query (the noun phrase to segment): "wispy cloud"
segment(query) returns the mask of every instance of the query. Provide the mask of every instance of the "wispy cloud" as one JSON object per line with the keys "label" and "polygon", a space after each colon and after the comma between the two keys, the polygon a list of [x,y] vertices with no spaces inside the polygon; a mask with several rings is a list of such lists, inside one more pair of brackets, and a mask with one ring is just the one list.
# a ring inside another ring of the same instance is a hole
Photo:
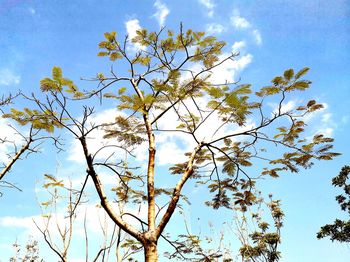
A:
{"label": "wispy cloud", "polygon": [[259,30],[255,28],[254,28],[253,24],[244,17],[240,15],[240,13],[238,9],[234,9],[233,14],[230,19],[232,26],[236,29],[241,30],[245,30],[249,32],[254,38],[254,40],[257,45],[261,45],[262,43],[262,36]]}
{"label": "wispy cloud", "polygon": [[170,11],[166,5],[159,0],[156,0],[154,4],[154,6],[157,10],[155,14],[153,15],[157,20],[161,28],[162,27],[163,27],[165,23],[166,17],[169,15]]}
{"label": "wispy cloud", "polygon": [[208,11],[208,15],[209,17],[213,17],[214,13],[214,8],[215,6],[212,0],[198,0],[200,4],[201,4],[206,7]]}
{"label": "wispy cloud", "polygon": [[206,26],[206,32],[209,34],[219,34],[227,30],[227,28],[220,24],[216,23],[211,23]]}
{"label": "wispy cloud", "polygon": [[2,68],[4,69],[0,69],[0,85],[3,85],[7,86],[12,85],[16,85],[20,83],[21,77],[13,72],[13,71],[7,68]]}
{"label": "wispy cloud", "polygon": [[262,43],[262,37],[259,30],[255,29],[254,31],[253,29],[253,33],[252,31],[254,38],[255,36],[256,43],[257,45],[261,45]]}
{"label": "wispy cloud", "polygon": [[232,46],[232,52],[235,53],[240,52],[244,49],[246,45],[245,41],[237,41],[239,42],[234,42],[234,44]]}
{"label": "wispy cloud", "polygon": [[[281,113],[283,113],[290,112],[296,108],[296,105],[301,101],[294,100],[290,100],[287,102],[285,102],[281,104],[281,109],[280,108]],[[278,103],[273,103],[271,102],[267,104],[269,106],[274,110],[271,112],[271,116],[273,116],[277,114],[279,110],[279,106],[280,106]]]}
{"label": "wispy cloud", "polygon": [[245,18],[241,16],[240,17],[240,13],[237,8],[236,10],[235,8],[233,16],[230,19],[233,26],[238,29],[246,29],[251,27],[251,25],[249,21]]}
{"label": "wispy cloud", "polygon": [[[243,70],[251,63],[253,59],[253,55],[249,54],[245,54],[247,55],[241,56],[235,60],[229,60],[220,66],[211,71],[213,72],[211,78],[214,84],[223,84],[226,82],[231,83],[235,81],[236,81],[238,73],[239,73]],[[226,56],[229,54],[223,54]]]}
{"label": "wispy cloud", "polygon": [[[135,32],[141,29],[140,23],[138,19],[132,19],[125,22],[125,24],[126,30],[130,41],[132,39],[138,34]],[[135,52],[143,50],[145,50],[145,47],[138,43],[132,43],[129,47],[130,51]]]}
{"label": "wispy cloud", "polygon": [[314,130],[315,134],[323,134],[328,137],[333,137],[334,133],[334,131],[338,128],[338,124],[334,121],[333,117],[333,113],[329,112],[329,107],[327,103],[322,103],[323,107],[324,108],[318,111],[317,111],[312,115],[311,119],[313,120],[314,126]]}

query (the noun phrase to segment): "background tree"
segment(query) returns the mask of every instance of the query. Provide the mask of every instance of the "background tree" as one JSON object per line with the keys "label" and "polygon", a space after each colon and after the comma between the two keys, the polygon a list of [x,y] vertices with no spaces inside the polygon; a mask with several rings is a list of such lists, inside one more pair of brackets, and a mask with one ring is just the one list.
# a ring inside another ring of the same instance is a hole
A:
{"label": "background tree", "polygon": [[43,262],[44,260],[40,258],[39,252],[38,241],[30,238],[24,248],[20,245],[16,243],[12,244],[15,250],[15,255],[10,258],[9,261],[12,262]]}
{"label": "background tree", "polygon": [[[278,177],[282,171],[297,172],[299,167],[310,168],[314,159],[329,160],[338,154],[330,152],[332,139],[317,133],[311,140],[303,137],[305,125],[303,118],[323,106],[312,100],[292,110],[285,110],[284,105],[291,93],[307,90],[312,82],[303,79],[309,68],[304,68],[295,73],[293,69],[286,70],[283,75],[273,78],[271,84],[254,91],[250,84],[229,83],[223,79],[219,83],[212,80],[222,64],[233,61],[238,54],[224,54],[225,43],[202,32],[184,31],[182,25],[177,35],[172,31],[149,32],[145,29],[139,30],[135,38],[118,41],[115,32],[105,33],[105,39],[98,44],[101,50],[98,55],[107,57],[118,66],[117,72],[112,67],[109,75],[99,74],[91,80],[97,82],[97,86],[92,90],[79,89],[71,80],[63,76],[61,68],[53,67],[52,76],[40,80],[41,94],[33,94],[23,97],[34,104],[32,108],[14,109],[3,116],[17,121],[21,125],[30,125],[33,130],[46,131],[57,142],[58,129],[63,129],[79,142],[81,147],[81,157],[85,159],[87,174],[80,193],[84,193],[86,182],[90,179],[93,183],[103,208],[114,223],[133,238],[143,247],[145,261],[158,261],[158,240],[168,238],[164,231],[175,211],[186,199],[182,192],[185,185],[192,179],[195,184],[207,186],[212,198],[205,203],[215,209],[223,207],[231,210],[238,205],[243,209],[253,204],[256,199],[253,189],[257,179],[266,176]],[[185,162],[175,160],[168,173],[157,169],[157,139],[163,134],[175,135],[186,145]],[[146,205],[147,217],[145,221],[131,213],[120,213],[116,207],[119,202],[126,206]],[[93,118],[96,111],[102,110],[104,105],[117,107],[114,118],[98,124]],[[148,161],[143,171],[133,152],[146,144]],[[116,178],[116,186],[107,191],[99,176],[99,172],[107,172]],[[97,150],[90,142],[100,132],[104,132],[103,142]],[[266,164],[262,170],[253,167],[253,160],[257,166]],[[139,49],[136,53],[132,51],[131,45]],[[81,114],[76,110],[79,105],[83,109]],[[269,103],[276,103],[275,109],[270,107]],[[120,74],[127,67],[125,75]]]}
{"label": "background tree", "polygon": [[[79,191],[72,188],[71,181],[66,181],[60,180],[51,175],[45,174],[45,178],[43,186],[46,199],[40,202],[42,212],[42,216],[34,221],[35,225],[42,235],[48,247],[63,261],[69,261],[69,254],[74,246],[74,241],[79,241],[80,245],[81,254],[85,254],[85,261],[103,261],[107,262],[111,258],[112,261],[125,261],[136,251],[131,248],[128,241],[125,237],[120,229],[114,225],[109,229],[106,213],[102,217],[98,217],[98,224],[94,224],[95,230],[100,228],[102,234],[98,237],[95,235],[100,241],[93,241],[96,239],[90,239],[91,230],[87,224],[87,216],[93,213],[97,216],[102,212],[99,212],[100,207],[94,207],[94,209],[87,214],[87,207],[83,204],[87,204],[89,200],[87,195],[81,195]],[[74,240],[75,231],[83,230],[84,234],[83,239]],[[92,240],[94,245],[100,246],[94,254],[89,250]],[[114,255],[112,249],[116,250]],[[82,227],[78,227],[79,222]],[[80,198],[79,202],[76,198]],[[85,244],[81,245],[85,240]]]}
{"label": "background tree", "polygon": [[[284,214],[281,208],[280,200],[273,200],[271,193],[269,196],[270,201],[266,203],[262,197],[258,197],[254,203],[257,207],[256,211],[251,211],[248,213],[243,209],[242,216],[237,218],[236,222],[239,234],[239,238],[242,244],[242,246],[239,251],[243,261],[251,261],[255,262],[259,261],[270,262],[274,262],[279,261],[281,254],[278,250],[279,245],[281,242],[281,229],[283,226],[283,222]],[[267,206],[272,219],[270,223],[268,217],[264,218],[262,214],[264,209],[263,205]],[[250,229],[252,222],[254,230]],[[272,232],[271,228],[275,229]]]}
{"label": "background tree", "polygon": [[[346,220],[336,219],[333,224],[327,224],[321,227],[320,231],[317,234],[317,238],[320,239],[325,237],[329,237],[333,241],[335,240],[341,242],[350,242],[350,220]],[[344,193],[336,196],[336,200],[340,206],[342,211],[343,211],[350,215],[350,187],[349,180],[350,166],[343,166],[339,174],[332,179],[332,184],[333,186],[342,188],[344,191]]]}

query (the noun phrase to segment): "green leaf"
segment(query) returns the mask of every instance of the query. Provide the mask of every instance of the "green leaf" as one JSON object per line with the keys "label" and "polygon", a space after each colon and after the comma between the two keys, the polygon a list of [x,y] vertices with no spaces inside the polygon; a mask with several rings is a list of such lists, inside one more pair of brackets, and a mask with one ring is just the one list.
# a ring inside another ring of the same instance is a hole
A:
{"label": "green leaf", "polygon": [[210,100],[207,105],[209,107],[207,108],[213,109],[217,108],[220,104],[218,101],[214,100]]}
{"label": "green leaf", "polygon": [[234,162],[233,162],[229,159],[223,163],[223,167],[222,172],[226,173],[231,176],[235,174],[236,166]]}
{"label": "green leaf", "polygon": [[123,57],[122,56],[119,52],[112,52],[109,57],[111,61],[114,61]]}
{"label": "green leaf", "polygon": [[309,88],[309,87],[311,83],[310,81],[305,81],[306,80],[302,81],[298,81],[294,83],[294,84],[287,88],[286,87],[286,91],[299,90],[303,91],[304,90],[308,88]]}
{"label": "green leaf", "polygon": [[224,94],[223,90],[221,88],[217,87],[212,87],[208,89],[208,94],[214,98],[217,98],[215,99],[222,97]]}
{"label": "green leaf", "polygon": [[116,32],[108,32],[104,33],[105,38],[109,41],[111,42],[115,39],[116,35]]}
{"label": "green leaf", "polygon": [[296,76],[295,74],[295,79],[298,79],[305,75],[309,70],[309,68],[308,67],[304,67],[304,68],[297,72]]}
{"label": "green leaf", "polygon": [[97,56],[103,57],[101,56],[107,56],[108,54],[108,52],[98,52]]}
{"label": "green leaf", "polygon": [[126,87],[121,87],[120,89],[119,87],[118,93],[119,95],[123,95],[127,89]]}
{"label": "green leaf", "polygon": [[291,80],[294,75],[294,71],[293,69],[289,69],[284,72],[284,77],[287,81]]}
{"label": "green leaf", "polygon": [[261,94],[260,96],[268,95],[266,96],[277,94],[282,90],[279,87],[275,86],[269,86],[261,88],[260,92],[258,92],[258,97],[260,93]]}
{"label": "green leaf", "polygon": [[56,66],[54,66],[52,70],[52,75],[54,80],[59,81],[62,77],[62,69],[60,67]]}
{"label": "green leaf", "polygon": [[252,92],[251,89],[251,85],[249,84],[243,84],[239,86],[233,91],[237,94],[250,94]]}
{"label": "green leaf", "polygon": [[280,76],[276,76],[278,77],[275,77],[272,81],[273,84],[277,86],[278,85],[279,85],[283,83],[283,78]]}
{"label": "green leaf", "polygon": [[45,78],[41,80],[40,81],[40,88],[43,92],[52,91],[60,91],[61,89],[61,88],[56,82],[49,78]]}

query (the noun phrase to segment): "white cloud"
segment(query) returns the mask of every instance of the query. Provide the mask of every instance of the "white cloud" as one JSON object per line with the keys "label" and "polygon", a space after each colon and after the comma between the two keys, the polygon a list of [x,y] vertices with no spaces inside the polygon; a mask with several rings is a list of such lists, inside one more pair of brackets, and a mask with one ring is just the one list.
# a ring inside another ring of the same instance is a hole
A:
{"label": "white cloud", "polygon": [[239,10],[237,9],[235,9],[231,18],[230,19],[232,24],[234,28],[244,30],[248,30],[248,32],[252,34],[257,45],[261,45],[262,43],[262,36],[259,30],[258,29],[254,29],[254,26],[245,18],[241,16]]}
{"label": "white cloud", "polygon": [[219,34],[225,31],[226,31],[226,29],[223,25],[216,23],[210,23],[212,24],[208,24],[206,30],[207,34]]}
{"label": "white cloud", "polygon": [[17,75],[11,70],[7,68],[2,68],[4,69],[0,69],[0,85],[4,85],[7,86],[12,85],[16,85],[20,83],[21,77],[18,75]]}
{"label": "white cloud", "polygon": [[261,45],[262,43],[262,37],[260,32],[258,31],[260,30],[255,29],[254,31],[253,29],[253,33],[252,31],[254,38],[255,36],[255,40],[257,45]]}
{"label": "white cloud", "polygon": [[[125,22],[126,29],[130,42],[136,35],[137,37],[136,31],[140,30],[141,28],[140,24],[138,19],[132,19]],[[147,49],[145,47],[138,43],[130,43],[130,44],[128,47],[131,52],[136,52]]]}
{"label": "white cloud", "polygon": [[141,29],[139,22],[139,20],[137,19],[131,19],[133,20],[129,20],[125,22],[125,24],[128,36],[132,39],[133,38],[137,35],[136,32],[136,31]]}
{"label": "white cloud", "polygon": [[[288,102],[284,103],[281,104],[281,113],[284,113],[289,112],[295,109],[298,102],[299,101],[293,100],[289,100]],[[279,104],[277,103],[268,103],[267,105],[271,107],[273,110],[271,114],[274,115],[276,115],[278,112]]]}
{"label": "white cloud", "polygon": [[[234,82],[237,78],[237,73],[241,72],[243,70],[252,62],[253,57],[251,54],[247,54],[243,56],[242,56],[237,59],[233,60],[229,60],[217,67],[212,70],[212,74],[211,79],[214,84],[223,84],[226,82],[230,83]],[[228,54],[224,54],[221,58],[227,57]]]}
{"label": "white cloud", "polygon": [[249,23],[248,20],[243,17],[241,17],[239,11],[236,9],[235,8],[233,16],[230,19],[233,26],[238,29],[246,29],[251,27],[250,21]]}
{"label": "white cloud", "polygon": [[[66,208],[59,208],[51,214],[48,209],[46,214],[51,216],[49,222],[41,214],[23,217],[10,216],[0,217],[0,224],[3,233],[6,232],[6,228],[10,229],[13,232],[20,232],[16,234],[19,239],[26,239],[28,235],[39,241],[40,250],[46,250],[47,246],[42,239],[43,236],[35,224],[36,223],[41,230],[47,229],[50,234],[49,240],[50,238],[55,246],[61,247],[62,240],[58,230],[58,228],[67,230],[69,227],[69,218],[67,217]],[[103,245],[104,239],[102,232],[103,228],[107,234],[106,237],[110,237],[113,231],[114,224],[103,209],[98,207],[94,204],[85,204],[77,208],[72,226],[73,226],[73,235],[71,241],[69,255],[69,261],[74,260],[70,259],[75,254],[74,248],[81,245],[85,238],[84,221],[85,213],[86,215],[86,228],[89,239],[89,253],[97,253],[101,245]],[[85,252],[79,253],[77,258],[85,256]],[[42,255],[49,255],[44,251]]]}
{"label": "white cloud", "polygon": [[212,0],[198,0],[200,4],[201,4],[207,8],[208,10],[208,16],[211,17],[214,15],[214,8],[215,6]]}
{"label": "white cloud", "polygon": [[6,217],[1,217],[0,220],[0,225],[6,227],[12,227],[29,228],[33,228],[32,225],[31,225],[34,217],[13,217],[10,216]]}
{"label": "white cloud", "polygon": [[321,115],[321,121],[320,126],[321,128],[317,131],[320,133],[324,134],[325,136],[332,137],[335,130],[337,129],[338,125],[334,122],[332,113],[328,112],[328,110],[325,110],[325,112],[320,111],[324,114]]}
{"label": "white cloud", "polygon": [[160,144],[159,146],[158,153],[159,159],[158,163],[159,165],[163,165],[179,163],[186,161],[189,158],[184,155],[184,152],[185,154],[187,147],[185,150],[180,148],[178,144],[179,143],[174,142],[166,141],[165,142]]}
{"label": "white cloud", "polygon": [[[305,117],[305,123],[307,123],[310,128],[311,132],[313,133],[312,136],[316,135],[317,134],[323,134],[328,137],[333,137],[333,135],[334,131],[338,128],[338,124],[333,120],[333,114],[329,112],[329,107],[327,103],[322,103],[323,107],[322,109],[313,112]],[[309,137],[310,139],[313,137]]]}
{"label": "white cloud", "polygon": [[[49,223],[47,223],[47,218],[40,214],[22,217],[18,216],[8,216],[0,217],[0,226],[4,228],[13,228],[22,229],[22,235],[30,235],[38,238],[42,236],[35,224],[36,223],[41,230],[47,228],[56,243],[59,242],[59,237],[57,229],[57,225],[62,228],[69,225],[69,219],[67,216],[66,205],[70,203],[62,201],[61,206],[58,206],[51,211],[49,207],[47,210],[43,209],[44,214],[49,217]],[[89,203],[85,203],[77,207],[73,223],[73,233],[76,240],[85,237],[84,228],[84,218],[86,213],[86,227],[91,238],[94,239],[91,235],[99,236],[102,232],[102,227],[105,227],[106,232],[112,232],[112,230],[107,230],[114,227],[114,223],[108,216],[104,209],[100,207],[98,200],[94,201],[90,199]],[[138,206],[130,207],[118,205],[118,203],[110,202],[111,205],[116,214],[126,213],[130,213],[144,220],[147,218],[147,205],[143,204],[139,207]],[[138,221],[135,221],[131,216],[123,216],[123,219],[127,222],[136,226],[138,226]],[[102,238],[94,238],[98,240]]]}
{"label": "white cloud", "polygon": [[233,42],[235,43],[232,45],[232,52],[235,53],[243,51],[241,50],[244,49],[246,45],[245,41],[241,41],[237,42]]}
{"label": "white cloud", "polygon": [[159,0],[156,0],[154,4],[154,6],[157,10],[157,12],[153,15],[157,20],[161,28],[162,26],[163,28],[165,21],[166,17],[167,17],[170,12],[170,11],[166,5]]}

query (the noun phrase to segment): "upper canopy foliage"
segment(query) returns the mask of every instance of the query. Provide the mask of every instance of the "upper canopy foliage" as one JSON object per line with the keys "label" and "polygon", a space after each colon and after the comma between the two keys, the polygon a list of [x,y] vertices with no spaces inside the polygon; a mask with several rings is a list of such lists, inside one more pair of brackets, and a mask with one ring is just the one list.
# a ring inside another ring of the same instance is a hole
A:
{"label": "upper canopy foliage", "polygon": [[[99,56],[107,57],[111,60],[128,67],[127,73],[111,70],[110,75],[99,73],[92,79],[98,83],[96,90],[81,90],[69,79],[64,77],[61,68],[53,67],[52,76],[39,81],[41,89],[46,99],[37,99],[35,95],[27,98],[37,106],[33,109],[15,109],[3,116],[13,119],[22,125],[29,124],[35,129],[53,132],[55,128],[64,128],[73,134],[81,143],[88,168],[88,175],[92,178],[101,199],[102,205],[113,220],[122,228],[142,243],[146,242],[146,231],[134,228],[112,211],[97,175],[96,165],[118,176],[119,184],[113,189],[117,194],[117,200],[126,203],[131,199],[147,200],[149,209],[148,226],[158,239],[178,204],[183,186],[189,178],[195,178],[198,184],[206,184],[213,197],[206,204],[215,208],[224,207],[232,209],[237,206],[244,210],[257,199],[252,190],[255,185],[256,178],[264,176],[278,177],[282,171],[297,172],[299,167],[308,168],[312,165],[314,160],[330,160],[339,154],[331,152],[333,139],[320,134],[311,135],[305,132],[305,116],[324,107],[313,99],[291,110],[285,110],[284,106],[290,95],[296,92],[307,90],[312,83],[304,78],[309,69],[303,68],[295,73],[293,69],[285,70],[282,75],[273,78],[270,84],[255,91],[250,84],[228,82],[222,78],[220,83],[214,83],[215,74],[213,70],[227,63],[233,63],[238,54],[228,54],[224,52],[225,43],[211,36],[206,36],[204,32],[183,31],[182,25],[178,34],[171,31],[149,32],[145,29],[139,30],[133,39],[118,40],[115,32],[104,33],[105,39],[99,43]],[[172,190],[161,190],[154,185],[156,159],[157,135],[165,132],[189,137],[185,162],[174,161],[170,167],[170,173],[182,175],[177,184],[171,186]],[[148,158],[147,175],[138,175],[128,165],[129,161],[122,161],[117,165],[115,159],[109,157],[100,162],[90,149],[86,139],[93,130],[103,130],[105,142],[97,151],[101,151],[111,143],[117,150],[124,149],[132,157],[132,152],[139,144],[148,143]],[[100,124],[89,122],[96,108],[84,106],[83,117],[76,117],[69,105],[75,101],[92,99],[97,95],[101,100],[112,99],[120,113],[108,122]],[[162,194],[168,195],[171,199],[165,204],[167,208],[164,215],[157,218],[157,226],[155,212],[155,197]],[[252,169],[255,161],[267,163],[260,173]],[[130,48],[131,44],[138,49],[136,53]],[[270,103],[275,103],[275,108],[271,108]],[[166,127],[163,118],[168,120]]]}
{"label": "upper canopy foliage", "polygon": [[[227,83],[212,84],[212,69],[235,58],[237,53],[220,60],[225,43],[211,36],[206,36],[204,32],[183,31],[181,26],[179,34],[169,30],[166,37],[162,38],[163,31],[158,33],[139,30],[131,43],[127,41],[120,43],[115,32],[105,33],[105,39],[98,46],[103,50],[97,55],[109,57],[110,61],[123,60],[129,65],[129,76],[119,77],[114,71],[109,78],[100,73],[95,80],[99,82],[99,89],[91,91],[80,91],[73,81],[63,76],[61,68],[55,66],[52,71],[52,77],[47,77],[40,81],[41,89],[52,99],[49,105],[36,100],[42,110],[24,108],[23,112],[15,108],[6,116],[14,119],[21,124],[32,123],[34,128],[43,129],[52,132],[54,128],[67,125],[71,117],[66,115],[64,104],[59,104],[61,111],[54,109],[53,104],[65,99],[87,99],[95,94],[116,100],[118,109],[126,112],[127,117],[117,116],[114,123],[107,126],[105,138],[116,138],[125,148],[142,143],[147,140],[145,136],[148,128],[153,132],[161,131],[157,125],[161,118],[166,117],[167,112],[171,111],[177,115],[177,125],[176,130],[192,137],[196,144],[200,146],[193,159],[194,177],[206,177],[210,179],[209,187],[211,192],[216,192],[212,202],[207,202],[215,207],[232,205],[226,195],[227,191],[233,191],[237,202],[243,205],[250,202],[252,196],[249,190],[253,184],[243,168],[253,165],[252,160],[262,154],[257,151],[258,142],[270,142],[275,145],[280,145],[287,149],[280,157],[268,161],[273,167],[265,167],[261,174],[277,177],[282,170],[297,172],[299,166],[306,168],[312,166],[312,159],[331,159],[338,154],[330,152],[332,139],[319,134],[315,135],[311,141],[302,138],[305,126],[303,119],[305,115],[322,108],[322,104],[312,100],[292,111],[283,112],[283,103],[289,94],[296,91],[303,91],[309,88],[311,82],[303,78],[309,69],[304,68],[295,73],[293,69],[286,70],[283,75],[272,78],[271,85],[263,87],[254,93],[250,84]],[[205,126],[212,115],[217,117],[217,131],[231,125],[233,131],[212,140],[202,140],[196,135],[201,126]],[[186,163],[175,163],[170,169],[173,174],[183,174],[188,166]],[[277,104],[272,114],[266,112],[265,100],[273,96]],[[128,52],[128,45],[133,44],[139,45],[140,50],[131,56]],[[202,167],[211,168],[210,176],[198,175]],[[276,124],[280,118],[285,125],[276,127],[277,132],[273,132],[270,127]],[[202,69],[195,71],[191,68],[192,63],[201,63]],[[118,82],[126,82],[130,87],[118,87]],[[254,117],[255,125],[248,128],[250,119]],[[249,179],[237,179],[240,172]],[[142,120],[147,117],[149,126]],[[242,129],[233,128],[235,124]],[[244,194],[236,191],[245,190]]]}

